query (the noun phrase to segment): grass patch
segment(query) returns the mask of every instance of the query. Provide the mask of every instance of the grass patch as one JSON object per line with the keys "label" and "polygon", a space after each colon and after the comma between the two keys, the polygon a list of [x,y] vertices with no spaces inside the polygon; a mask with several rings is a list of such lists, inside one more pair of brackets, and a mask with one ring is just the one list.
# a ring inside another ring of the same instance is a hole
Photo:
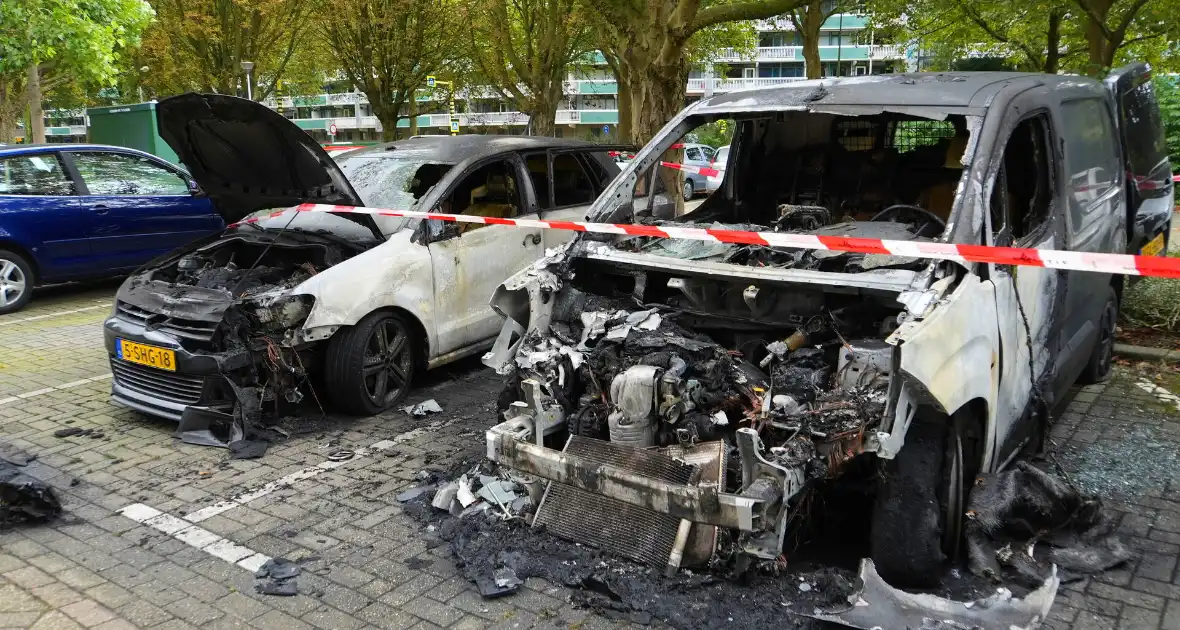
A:
{"label": "grass patch", "polygon": [[[1127,290],[1124,296],[1120,311],[1120,323],[1126,326],[1148,328],[1159,331],[1173,333],[1180,332],[1180,279],[1145,277]],[[1177,252],[1169,251],[1168,257],[1177,257]]]}

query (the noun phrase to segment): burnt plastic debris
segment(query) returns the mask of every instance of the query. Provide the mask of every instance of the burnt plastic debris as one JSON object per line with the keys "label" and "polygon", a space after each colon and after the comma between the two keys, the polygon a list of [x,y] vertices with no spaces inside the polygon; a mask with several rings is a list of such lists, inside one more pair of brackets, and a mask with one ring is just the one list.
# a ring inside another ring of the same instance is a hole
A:
{"label": "burnt plastic debris", "polygon": [[92,439],[100,439],[105,437],[105,433],[99,429],[85,429],[78,427],[68,427],[54,431],[54,436],[59,438],[74,437],[88,437]]}
{"label": "burnt plastic debris", "polygon": [[62,507],[52,488],[43,482],[23,473],[17,466],[4,459],[0,459],[0,526],[24,522],[43,522],[56,517],[61,513]]}
{"label": "burnt plastic debris", "polygon": [[281,596],[295,596],[298,592],[296,578],[302,571],[302,567],[295,562],[281,558],[272,558],[262,565],[255,574],[255,591],[261,594]]}
{"label": "burnt plastic debris", "polygon": [[1062,478],[1050,474],[1027,462],[1018,462],[1012,469],[999,473],[980,476],[972,490],[968,503],[966,533],[969,568],[974,574],[996,581],[1002,580],[1004,567],[1015,574],[1017,580],[1030,585],[1043,581],[1056,565],[1062,572],[1061,581],[1068,581],[1110,569],[1131,559],[1134,554],[1112,533],[1115,524],[1099,498],[1082,492]]}

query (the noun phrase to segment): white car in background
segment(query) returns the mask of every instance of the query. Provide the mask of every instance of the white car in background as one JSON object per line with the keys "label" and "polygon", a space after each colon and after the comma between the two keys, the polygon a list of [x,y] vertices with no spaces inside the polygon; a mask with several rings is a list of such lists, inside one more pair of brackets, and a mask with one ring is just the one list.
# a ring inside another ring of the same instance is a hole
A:
{"label": "white car in background", "polygon": [[728,158],[730,148],[728,145],[718,149],[710,166],[719,172],[714,175],[710,175],[706,177],[706,193],[710,194],[719,189],[724,178],[726,165]]}

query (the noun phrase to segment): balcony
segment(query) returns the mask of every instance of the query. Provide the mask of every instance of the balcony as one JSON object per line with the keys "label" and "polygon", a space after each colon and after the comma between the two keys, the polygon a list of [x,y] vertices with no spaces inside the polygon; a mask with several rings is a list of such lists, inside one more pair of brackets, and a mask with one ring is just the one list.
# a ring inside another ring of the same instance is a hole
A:
{"label": "balcony", "polygon": [[[819,46],[821,60],[827,61],[842,60],[883,60],[904,58],[905,54],[904,47],[897,45],[846,45],[842,46]],[[803,61],[804,57],[802,46],[757,47],[750,55],[733,49],[724,49],[715,56],[715,61],[724,62],[762,62]]]}
{"label": "balcony", "polygon": [[[708,91],[719,92],[729,92],[782,85],[797,81],[804,80],[804,77],[761,77],[757,78],[723,78],[701,79],[689,79],[687,89],[688,94],[700,94]],[[706,90],[708,86],[712,90]]]}

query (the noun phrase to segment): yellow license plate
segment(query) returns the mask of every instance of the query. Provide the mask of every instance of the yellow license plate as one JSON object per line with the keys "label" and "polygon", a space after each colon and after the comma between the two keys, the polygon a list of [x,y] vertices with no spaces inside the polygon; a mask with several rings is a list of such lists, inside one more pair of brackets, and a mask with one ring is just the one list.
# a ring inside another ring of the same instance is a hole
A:
{"label": "yellow license plate", "polygon": [[1148,256],[1158,256],[1162,252],[1165,243],[1164,238],[1164,234],[1160,233],[1141,249],[1141,255]]}
{"label": "yellow license plate", "polygon": [[169,371],[176,371],[176,363],[175,354],[173,350],[136,343],[121,339],[117,339],[117,353],[120,358],[126,361]]}

